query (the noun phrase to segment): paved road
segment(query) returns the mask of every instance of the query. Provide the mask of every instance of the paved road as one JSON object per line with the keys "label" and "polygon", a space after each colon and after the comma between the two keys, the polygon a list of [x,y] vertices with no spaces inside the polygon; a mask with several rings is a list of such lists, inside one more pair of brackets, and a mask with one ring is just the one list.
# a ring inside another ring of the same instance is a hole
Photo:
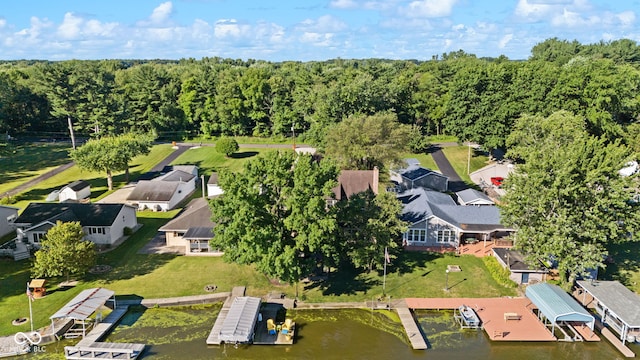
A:
{"label": "paved road", "polygon": [[13,196],[18,194],[29,189],[42,181],[47,179],[59,173],[68,169],[74,165],[74,162],[68,163],[55,168],[32,179],[8,191],[1,196],[4,197]]}
{"label": "paved road", "polygon": [[449,177],[449,181],[448,186],[449,190],[455,192],[463,190],[469,187],[460,177],[451,165],[443,152],[441,148],[442,145],[433,145],[431,154],[438,168],[444,175]]}

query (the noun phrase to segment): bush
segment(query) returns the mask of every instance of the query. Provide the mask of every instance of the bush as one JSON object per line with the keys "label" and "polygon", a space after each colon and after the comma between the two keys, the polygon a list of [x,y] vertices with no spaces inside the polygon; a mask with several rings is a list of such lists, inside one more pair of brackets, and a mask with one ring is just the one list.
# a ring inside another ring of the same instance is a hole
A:
{"label": "bush", "polygon": [[6,205],[15,204],[18,200],[18,198],[14,196],[8,196],[0,198],[0,205]]}
{"label": "bush", "polygon": [[218,153],[221,153],[228,157],[234,153],[239,149],[239,146],[236,140],[232,138],[224,137],[218,140],[215,145],[215,148]]}
{"label": "bush", "polygon": [[132,229],[129,227],[124,227],[123,230],[123,235],[128,236],[133,234],[133,229]]}
{"label": "bush", "polygon": [[518,285],[514,281],[509,278],[511,272],[507,269],[502,267],[498,261],[492,256],[486,256],[482,258],[485,265],[492,277],[500,284],[508,288],[514,288]]}

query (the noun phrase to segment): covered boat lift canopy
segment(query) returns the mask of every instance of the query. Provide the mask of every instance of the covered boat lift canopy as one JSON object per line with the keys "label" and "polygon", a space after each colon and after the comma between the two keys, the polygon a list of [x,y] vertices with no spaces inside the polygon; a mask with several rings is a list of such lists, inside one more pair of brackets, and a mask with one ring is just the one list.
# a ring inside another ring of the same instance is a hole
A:
{"label": "covered boat lift canopy", "polygon": [[85,321],[97,310],[101,307],[104,306],[107,301],[113,301],[113,309],[117,308],[114,293],[114,291],[102,288],[90,288],[82,291],[62,308],[50,317],[52,324],[53,333],[55,333],[54,320],[59,319],[73,319],[74,322],[81,322],[83,326],[83,338],[86,334]]}
{"label": "covered boat lift canopy", "polygon": [[221,341],[232,343],[248,343],[252,341],[261,303],[261,299],[254,297],[236,297],[222,325],[219,335]]}
{"label": "covered boat lift canopy", "polygon": [[591,315],[574,299],[566,292],[556,285],[545,283],[530,285],[526,288],[526,295],[539,310],[539,315],[541,314],[552,322],[552,334],[555,326],[559,322],[577,322],[586,323],[592,331],[595,324],[595,318]]}
{"label": "covered boat lift canopy", "polygon": [[629,332],[637,334],[640,332],[640,296],[627,288],[618,281],[607,281],[596,280],[592,281],[578,281],[577,283],[584,291],[592,296],[596,301],[595,308],[602,317],[602,323],[609,325],[615,329],[619,334],[623,344],[629,339],[635,340],[635,336],[629,336]]}

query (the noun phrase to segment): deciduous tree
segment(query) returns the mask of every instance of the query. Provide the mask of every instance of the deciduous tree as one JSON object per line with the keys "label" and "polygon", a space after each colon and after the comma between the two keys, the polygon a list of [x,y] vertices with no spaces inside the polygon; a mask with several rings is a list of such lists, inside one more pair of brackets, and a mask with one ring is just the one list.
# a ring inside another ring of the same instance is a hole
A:
{"label": "deciduous tree", "polygon": [[527,116],[520,118],[508,142],[514,146],[512,154],[524,160],[506,180],[507,194],[503,197],[502,214],[504,223],[517,229],[515,246],[523,251],[531,262],[553,258],[557,261],[563,284],[570,284],[579,276],[585,274],[587,270],[603,266],[609,244],[629,241],[640,222],[640,214],[636,204],[631,201],[629,178],[620,176],[618,172],[629,159],[629,150],[617,141],[611,142],[588,134],[584,119],[566,112],[557,112],[548,117]]}
{"label": "deciduous tree", "polygon": [[32,273],[34,277],[45,277],[64,276],[69,280],[70,275],[82,275],[96,264],[96,251],[95,244],[84,239],[85,235],[79,222],[64,222],[58,221],[46,234],[41,243],[41,247],[35,254],[35,260],[33,264]]}

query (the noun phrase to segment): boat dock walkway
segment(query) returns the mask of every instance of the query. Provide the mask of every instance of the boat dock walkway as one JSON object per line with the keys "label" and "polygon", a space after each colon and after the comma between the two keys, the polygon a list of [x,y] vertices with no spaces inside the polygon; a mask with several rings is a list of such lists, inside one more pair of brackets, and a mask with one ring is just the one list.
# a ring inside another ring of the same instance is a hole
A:
{"label": "boat dock walkway", "polygon": [[207,345],[220,345],[221,343],[219,336],[220,331],[231,307],[236,297],[243,296],[246,291],[246,287],[233,287],[230,297],[229,295],[223,304],[223,305],[214,324],[206,341]]}
{"label": "boat dock walkway", "polygon": [[415,319],[411,311],[408,307],[404,306],[400,306],[395,308],[396,309],[402,324],[413,349],[416,350],[424,350],[428,349],[428,345],[426,340]]}
{"label": "boat dock walkway", "polygon": [[99,342],[103,337],[111,331],[128,310],[128,306],[120,306],[112,311],[103,321],[95,325],[91,331],[81,340],[74,346],[65,346],[64,351],[66,359],[71,360],[99,359],[136,359],[144,350],[146,344],[117,343]]}
{"label": "boat dock walkway", "polygon": [[596,328],[600,331],[601,335],[605,337],[610,343],[626,357],[635,357],[635,353],[625,345],[622,342],[617,335],[614,334],[610,329],[606,327],[598,320],[596,322]]}
{"label": "boat dock walkway", "polygon": [[537,317],[532,311],[532,302],[526,298],[517,298],[505,297],[503,298],[409,298],[405,299],[408,308],[413,309],[438,310],[454,310],[464,305],[471,306],[482,322],[482,327],[492,341],[557,341],[556,337],[549,330]]}

